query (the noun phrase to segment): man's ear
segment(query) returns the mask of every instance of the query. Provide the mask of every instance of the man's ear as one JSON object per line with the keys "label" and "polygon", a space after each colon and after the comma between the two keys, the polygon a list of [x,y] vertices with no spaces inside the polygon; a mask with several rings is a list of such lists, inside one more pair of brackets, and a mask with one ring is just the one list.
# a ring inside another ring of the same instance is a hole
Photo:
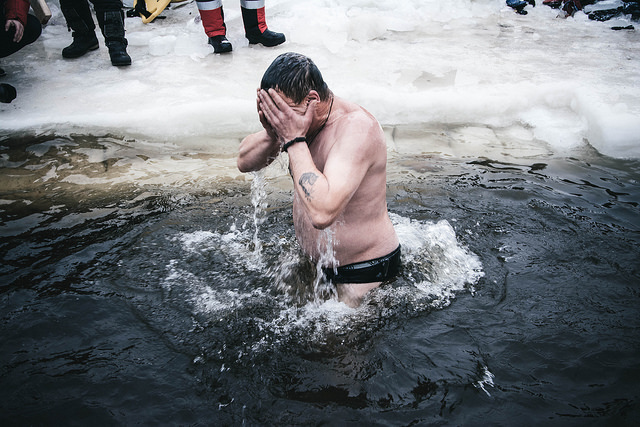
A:
{"label": "man's ear", "polygon": [[311,101],[320,101],[320,97],[317,91],[313,90],[311,90],[307,96],[307,104]]}

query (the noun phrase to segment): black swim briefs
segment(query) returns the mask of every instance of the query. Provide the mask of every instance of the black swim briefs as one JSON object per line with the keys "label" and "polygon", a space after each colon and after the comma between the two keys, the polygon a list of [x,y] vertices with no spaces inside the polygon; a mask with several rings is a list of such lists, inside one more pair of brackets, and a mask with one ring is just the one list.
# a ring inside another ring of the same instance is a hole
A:
{"label": "black swim briefs", "polygon": [[385,256],[371,260],[340,266],[334,272],[334,268],[322,268],[326,279],[334,283],[368,283],[385,281],[395,277],[399,272],[401,264],[401,249],[399,244],[397,249]]}

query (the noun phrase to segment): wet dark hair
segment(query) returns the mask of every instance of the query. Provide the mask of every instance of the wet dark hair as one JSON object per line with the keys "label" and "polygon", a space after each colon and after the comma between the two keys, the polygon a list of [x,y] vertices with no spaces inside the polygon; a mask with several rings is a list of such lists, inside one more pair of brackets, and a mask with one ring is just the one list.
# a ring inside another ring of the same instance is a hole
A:
{"label": "wet dark hair", "polygon": [[330,93],[327,85],[324,81],[321,73],[317,67],[311,59],[298,53],[289,52],[280,55],[276,58],[264,73],[261,83],[261,88],[265,90],[272,88],[280,91],[298,105],[301,103],[311,90],[317,91],[322,101],[329,99]]}

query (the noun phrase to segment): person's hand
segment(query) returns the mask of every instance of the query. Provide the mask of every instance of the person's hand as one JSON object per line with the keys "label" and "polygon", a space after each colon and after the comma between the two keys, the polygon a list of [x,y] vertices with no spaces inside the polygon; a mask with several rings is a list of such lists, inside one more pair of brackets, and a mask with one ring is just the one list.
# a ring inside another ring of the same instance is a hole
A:
{"label": "person's hand", "polygon": [[13,42],[17,43],[20,42],[23,36],[24,32],[24,27],[20,21],[16,20],[7,20],[5,26],[5,32],[9,32],[13,26],[14,30]]}
{"label": "person's hand", "polygon": [[257,110],[259,117],[260,122],[267,133],[275,142],[278,138],[276,133],[272,127],[266,119],[264,113],[261,108],[259,94],[261,90],[259,87],[257,90],[257,99],[256,97]]}
{"label": "person's hand", "polygon": [[295,111],[284,101],[275,89],[269,89],[268,92],[262,89],[258,93],[258,107],[265,119],[277,136],[280,143],[282,144],[297,137],[306,136],[314,116],[317,100],[311,100],[307,105],[306,111],[302,114]]}

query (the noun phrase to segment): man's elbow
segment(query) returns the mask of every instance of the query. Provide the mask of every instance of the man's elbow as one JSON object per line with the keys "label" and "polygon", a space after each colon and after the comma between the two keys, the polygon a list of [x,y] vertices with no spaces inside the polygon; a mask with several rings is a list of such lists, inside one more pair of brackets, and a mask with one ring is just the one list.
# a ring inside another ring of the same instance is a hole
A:
{"label": "man's elbow", "polygon": [[311,218],[311,223],[314,228],[319,230],[323,230],[331,226],[334,223],[336,216],[328,212],[317,212],[312,214],[310,220]]}
{"label": "man's elbow", "polygon": [[237,160],[237,167],[241,173],[253,172],[256,171],[267,165],[257,165],[245,156],[239,156]]}
{"label": "man's elbow", "polygon": [[241,158],[239,157],[237,160],[237,167],[239,170],[239,171],[244,173],[251,172],[251,171],[248,164]]}

